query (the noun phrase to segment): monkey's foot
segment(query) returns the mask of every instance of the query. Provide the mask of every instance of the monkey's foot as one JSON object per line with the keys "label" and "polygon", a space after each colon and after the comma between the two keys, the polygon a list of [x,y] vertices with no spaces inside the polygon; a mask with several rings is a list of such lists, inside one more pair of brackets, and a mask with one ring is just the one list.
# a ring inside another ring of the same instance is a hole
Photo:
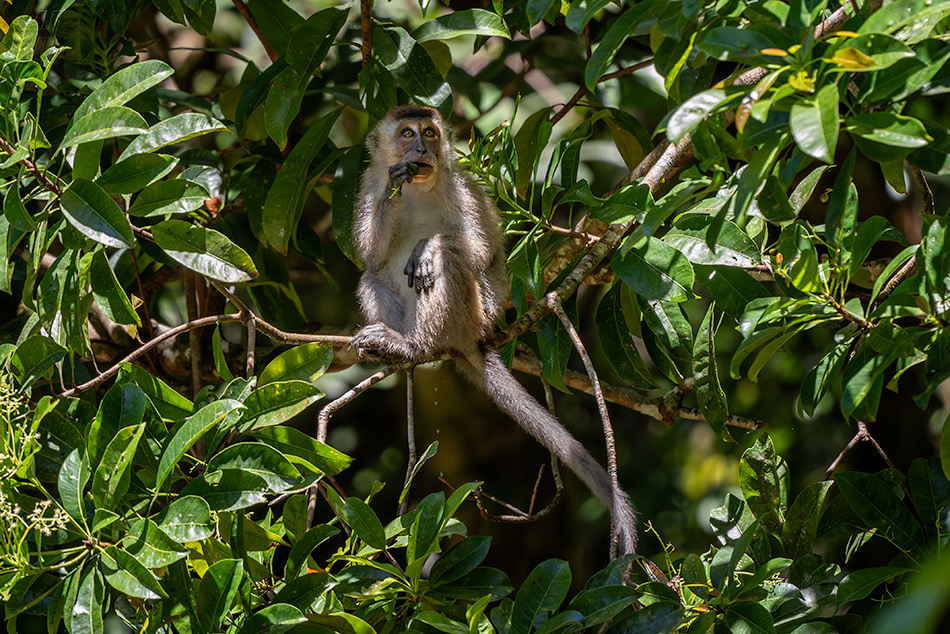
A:
{"label": "monkey's foot", "polygon": [[359,350],[361,356],[383,360],[399,360],[412,358],[410,347],[403,336],[381,322],[362,327],[352,338],[349,345]]}

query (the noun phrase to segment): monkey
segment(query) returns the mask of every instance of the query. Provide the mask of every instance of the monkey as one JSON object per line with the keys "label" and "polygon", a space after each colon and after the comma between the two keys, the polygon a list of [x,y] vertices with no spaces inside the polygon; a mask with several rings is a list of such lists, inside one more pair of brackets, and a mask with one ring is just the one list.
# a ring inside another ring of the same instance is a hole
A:
{"label": "monkey", "polygon": [[436,353],[454,353],[461,371],[503,411],[579,476],[611,513],[617,536],[620,554],[635,553],[637,544],[636,517],[626,493],[613,485],[611,478],[578,440],[514,378],[496,351],[485,343],[508,300],[509,285],[504,240],[498,209],[453,155],[452,134],[436,109],[408,104],[393,109],[380,120],[365,141],[371,159],[360,183],[353,233],[356,250],[365,267],[356,291],[367,323],[352,337],[351,346],[380,356],[419,362],[431,359]]}

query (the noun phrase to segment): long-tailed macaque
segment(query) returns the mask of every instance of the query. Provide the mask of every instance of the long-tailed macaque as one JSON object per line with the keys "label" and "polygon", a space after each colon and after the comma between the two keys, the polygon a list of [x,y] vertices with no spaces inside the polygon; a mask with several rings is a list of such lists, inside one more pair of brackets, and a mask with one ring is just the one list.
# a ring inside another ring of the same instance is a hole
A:
{"label": "long-tailed macaque", "polygon": [[366,141],[372,160],[361,182],[354,233],[356,248],[366,267],[357,292],[368,324],[357,332],[350,345],[386,356],[422,361],[440,352],[458,352],[462,370],[491,400],[579,476],[610,510],[617,532],[621,554],[636,551],[636,518],[626,493],[613,485],[607,473],[562,424],[533,398],[511,374],[495,351],[483,343],[507,301],[509,287],[503,237],[497,208],[454,159],[450,132],[435,109],[410,105],[393,109],[381,120]]}

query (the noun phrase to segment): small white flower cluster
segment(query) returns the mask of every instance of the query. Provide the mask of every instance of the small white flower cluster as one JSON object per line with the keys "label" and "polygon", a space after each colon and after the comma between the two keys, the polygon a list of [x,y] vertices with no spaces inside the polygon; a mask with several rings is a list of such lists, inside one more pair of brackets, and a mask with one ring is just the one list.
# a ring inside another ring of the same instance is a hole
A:
{"label": "small white flower cluster", "polygon": [[69,516],[63,509],[57,506],[54,510],[52,517],[45,517],[47,509],[52,505],[52,500],[47,499],[39,501],[24,521],[21,515],[21,509],[19,505],[12,502],[4,492],[0,491],[0,520],[4,523],[7,530],[13,525],[21,524],[27,527],[35,526],[44,536],[50,536],[54,530],[66,529]]}

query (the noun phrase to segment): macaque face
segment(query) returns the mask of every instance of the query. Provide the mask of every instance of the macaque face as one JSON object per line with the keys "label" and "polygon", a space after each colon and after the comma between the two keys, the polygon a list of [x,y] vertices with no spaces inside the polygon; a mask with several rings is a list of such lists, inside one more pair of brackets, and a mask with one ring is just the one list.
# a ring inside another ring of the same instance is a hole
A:
{"label": "macaque face", "polygon": [[408,119],[399,122],[395,130],[393,138],[393,146],[398,156],[397,161],[409,161],[416,164],[418,171],[413,177],[413,181],[423,182],[433,178],[439,162],[442,139],[441,131],[438,125],[430,119]]}

